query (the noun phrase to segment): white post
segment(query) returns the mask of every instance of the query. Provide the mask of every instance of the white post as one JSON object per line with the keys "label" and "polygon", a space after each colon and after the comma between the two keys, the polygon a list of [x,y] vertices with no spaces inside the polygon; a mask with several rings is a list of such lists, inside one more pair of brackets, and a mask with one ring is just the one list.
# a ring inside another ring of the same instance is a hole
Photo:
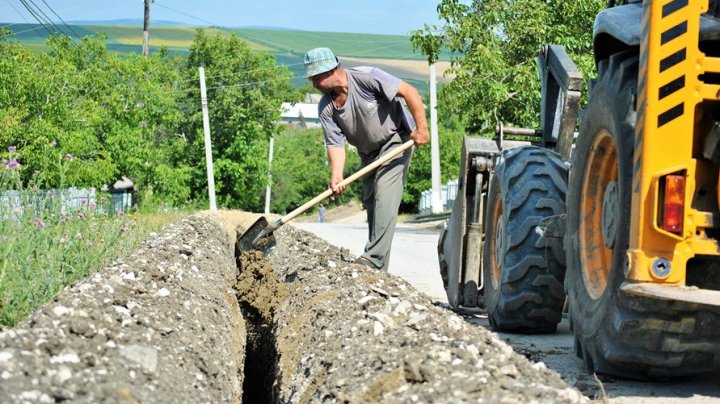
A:
{"label": "white post", "polygon": [[271,169],[273,154],[274,138],[270,137],[269,149],[268,166],[268,184],[266,189],[265,202],[265,206],[264,213],[269,215],[270,211],[270,207],[271,187]]}
{"label": "white post", "polygon": [[441,188],[440,184],[441,180],[439,146],[439,139],[437,125],[437,115],[436,66],[434,63],[430,65],[430,104],[431,156],[431,171],[432,193],[431,203],[432,213],[440,213],[443,209],[443,204],[441,200]]}
{"label": "white post", "polygon": [[208,180],[208,188],[210,207],[211,211],[217,211],[215,196],[214,172],[211,147],[209,119],[207,98],[206,93],[204,67],[200,65],[199,69],[200,81],[201,99],[203,118],[203,123],[207,172]]}

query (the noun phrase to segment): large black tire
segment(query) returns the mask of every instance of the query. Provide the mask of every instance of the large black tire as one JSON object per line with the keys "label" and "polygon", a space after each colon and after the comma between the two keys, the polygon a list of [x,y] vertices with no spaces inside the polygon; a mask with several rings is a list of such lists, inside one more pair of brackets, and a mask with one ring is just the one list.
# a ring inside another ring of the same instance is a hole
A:
{"label": "large black tire", "polygon": [[632,169],[636,115],[634,107],[638,70],[638,57],[635,50],[614,55],[599,64],[600,76],[593,90],[580,126],[580,135],[574,152],[568,192],[565,243],[570,320],[575,336],[576,350],[590,371],[617,376],[640,379],[665,378],[703,372],[715,369],[720,365],[720,333],[717,326],[720,322],[717,310],[690,304],[629,296],[619,290],[627,263],[627,252],[629,245]]}
{"label": "large black tire", "polygon": [[563,288],[565,266],[562,239],[541,237],[535,230],[541,219],[565,213],[564,201],[567,188],[567,170],[558,153],[540,147],[528,146],[503,151],[490,182],[486,214],[483,259],[484,283],[484,300],[490,323],[495,330],[534,333],[554,332],[561,318],[565,295]]}

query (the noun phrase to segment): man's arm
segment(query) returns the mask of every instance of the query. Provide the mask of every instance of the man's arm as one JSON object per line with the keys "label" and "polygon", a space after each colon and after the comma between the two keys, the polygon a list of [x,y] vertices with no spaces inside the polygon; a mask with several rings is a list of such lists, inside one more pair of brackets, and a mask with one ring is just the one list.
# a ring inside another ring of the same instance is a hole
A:
{"label": "man's arm", "polygon": [[329,186],[333,191],[335,195],[342,193],[346,188],[343,186],[338,188],[338,184],[344,180],[343,172],[346,156],[344,146],[327,146],[327,152],[330,168],[330,179]]}
{"label": "man's arm", "polygon": [[401,81],[397,91],[397,96],[404,98],[409,110],[415,121],[416,129],[411,134],[412,138],[418,146],[428,142],[430,137],[424,109],[422,101],[418,91],[411,85],[403,81]]}

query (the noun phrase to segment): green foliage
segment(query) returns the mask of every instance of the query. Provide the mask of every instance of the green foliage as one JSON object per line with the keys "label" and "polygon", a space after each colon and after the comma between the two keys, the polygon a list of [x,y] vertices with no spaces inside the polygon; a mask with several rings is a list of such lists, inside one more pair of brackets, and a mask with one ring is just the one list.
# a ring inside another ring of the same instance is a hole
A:
{"label": "green foliage", "polygon": [[89,211],[81,211],[65,217],[45,212],[37,212],[28,207],[12,213],[0,206],[0,216],[11,214],[16,220],[0,220],[0,297],[0,329],[13,326],[36,308],[48,301],[66,286],[86,276],[99,268],[128,253],[151,231],[155,231],[170,220],[171,216],[107,216]]}
{"label": "green foliage", "polygon": [[[287,128],[279,133],[275,140],[272,167],[272,181],[271,212],[276,213],[287,213],[300,206],[316,195],[322,193],[328,188],[329,178],[329,168],[321,129],[299,129]],[[341,204],[355,198],[360,199],[362,187],[358,181],[347,188],[345,192],[333,201],[326,201],[325,204]],[[358,155],[354,149],[348,148],[346,154],[345,176],[347,177],[359,169],[360,163]]]}
{"label": "green foliage", "polygon": [[582,73],[589,78],[594,68],[592,49],[592,27],[595,16],[605,4],[605,0],[476,0],[469,2],[458,0],[443,0],[438,7],[439,17],[446,22],[441,29],[425,25],[425,29],[413,32],[411,38],[414,47],[426,55],[430,61],[437,60],[442,49],[453,53],[451,74],[456,76],[440,93],[438,102],[440,114],[459,116],[470,131],[490,131],[499,121],[518,126],[539,127],[540,89],[535,59],[542,44],[550,43],[564,45]]}
{"label": "green foliage", "polygon": [[260,194],[265,185],[266,160],[269,137],[278,132],[279,107],[282,102],[296,100],[300,96],[292,90],[287,69],[278,67],[270,55],[251,51],[248,45],[235,35],[223,34],[210,37],[203,31],[198,31],[188,58],[173,57],[166,52],[157,52],[147,58],[134,54],[121,55],[108,50],[103,36],[85,37],[78,44],[65,36],[48,37],[48,53],[33,52],[15,42],[0,41],[0,150],[16,146],[21,184],[26,185],[33,181],[39,188],[96,187],[108,186],[124,176],[132,180],[139,192],[134,199],[157,206],[176,206],[200,203],[207,200],[204,144],[198,74],[198,66],[204,62],[206,69],[217,195],[221,205],[257,211],[261,204]]}
{"label": "green foliage", "polygon": [[[0,146],[17,146],[22,167],[23,184],[27,184],[42,172],[38,186],[45,188],[55,188],[68,186],[95,187],[111,184],[123,175],[133,179],[140,189],[154,188],[174,202],[188,199],[187,191],[179,192],[188,180],[183,167],[174,167],[174,162],[183,147],[178,147],[179,138],[175,134],[184,115],[178,107],[179,97],[175,87],[179,80],[178,61],[159,54],[147,59],[138,56],[122,57],[107,51],[102,38],[86,37],[76,45],[67,37],[59,36],[48,39],[49,53],[32,53],[15,43],[0,43]],[[177,168],[178,173],[162,182],[157,181],[169,167]],[[70,162],[63,171],[58,168],[65,159]]]}
{"label": "green foliage", "polygon": [[[59,205],[60,196],[53,191],[40,192],[35,181],[24,187],[21,180],[21,167],[16,159],[23,151],[11,147],[0,169],[0,329],[13,326],[32,311],[52,298],[66,286],[82,278],[115,259],[124,256],[145,237],[148,232],[156,230],[169,221],[172,216],[115,215],[109,216],[108,198],[101,197],[99,205],[87,200],[78,209],[61,212]],[[58,169],[66,174],[73,165],[72,160],[66,159],[42,168],[42,172]],[[43,176],[38,175],[39,182]]]}
{"label": "green foliage", "polygon": [[[415,149],[413,155],[404,192],[401,208],[402,212],[416,212],[419,200],[422,192],[432,187],[431,157],[431,146],[429,144]],[[445,183],[449,180],[458,178],[462,144],[465,135],[464,130],[451,123],[439,127],[439,140],[441,183]]]}
{"label": "green foliage", "polygon": [[[262,210],[266,179],[269,138],[279,133],[280,106],[283,101],[299,101],[299,94],[294,93],[288,80],[290,75],[286,68],[277,66],[271,55],[252,51],[247,44],[236,36],[224,37],[217,35],[211,38],[199,29],[186,63],[185,79],[196,81],[198,76],[197,66],[204,65],[206,78],[210,117],[216,191],[220,203],[227,207],[255,211]],[[195,110],[188,114],[186,124],[190,158],[187,162],[204,162],[204,140],[202,127],[201,110]],[[206,176],[203,164],[193,170],[191,184],[197,194],[206,189]],[[200,99],[199,88],[190,88],[190,99]]]}

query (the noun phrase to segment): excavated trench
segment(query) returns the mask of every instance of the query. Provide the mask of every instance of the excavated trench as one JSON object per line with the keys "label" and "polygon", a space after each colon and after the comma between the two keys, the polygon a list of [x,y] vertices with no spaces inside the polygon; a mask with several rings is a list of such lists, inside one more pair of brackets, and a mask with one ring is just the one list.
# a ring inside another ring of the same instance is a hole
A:
{"label": "excavated trench", "polygon": [[[278,246],[267,258],[258,252],[239,253],[236,290],[249,330],[261,330],[255,343],[248,339],[244,400],[267,402],[306,402],[329,401],[352,402],[473,402],[481,400],[489,402],[584,402],[581,393],[565,384],[557,374],[517,354],[494,334],[482,328],[474,328],[453,312],[434,305],[430,299],[403,280],[383,272],[361,269],[351,264],[353,258],[347,250],[334,247],[314,236],[291,226],[284,226],[275,233]],[[251,358],[262,358],[260,365]]]}
{"label": "excavated trench", "polygon": [[259,251],[236,252],[236,260],[238,269],[237,280],[235,287],[237,299],[244,317],[247,331],[246,350],[244,369],[243,402],[252,403],[267,403],[276,402],[277,396],[274,383],[277,372],[278,356],[272,321],[275,309],[279,303],[287,298],[287,290],[282,282],[278,280],[270,265]]}
{"label": "excavated trench", "polygon": [[257,216],[241,212],[220,212],[220,218],[204,213],[180,220],[148,238],[133,254],[99,271],[91,277],[67,288],[54,300],[13,329],[0,333],[0,402],[76,402],[282,402],[297,403],[327,401],[356,402],[472,402],[586,402],[580,392],[564,383],[558,374],[515,353],[493,333],[473,327],[451,311],[438,307],[426,296],[401,279],[379,271],[360,270],[352,265],[350,254],[288,224],[275,232],[278,246],[267,258],[258,252],[233,252],[237,231],[241,232]]}

